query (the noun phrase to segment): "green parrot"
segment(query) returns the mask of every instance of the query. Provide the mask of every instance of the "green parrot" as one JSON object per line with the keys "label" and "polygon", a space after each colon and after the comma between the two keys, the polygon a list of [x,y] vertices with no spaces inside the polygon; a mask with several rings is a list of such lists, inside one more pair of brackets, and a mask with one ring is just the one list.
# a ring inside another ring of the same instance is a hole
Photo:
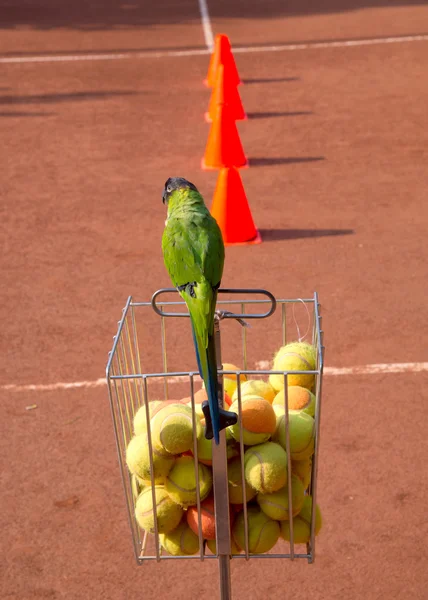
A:
{"label": "green parrot", "polygon": [[190,314],[194,342],[199,371],[204,382],[208,398],[208,409],[206,406],[206,437],[219,443],[219,431],[236,420],[236,415],[219,407],[218,396],[217,366],[214,333],[214,319],[217,295],[222,276],[224,263],[224,245],[221,232],[215,220],[211,215],[195,185],[180,177],[173,177],[166,181],[163,193],[163,203],[167,205],[167,218],[162,239],[162,247],[165,266],[174,285],[186,303]]}

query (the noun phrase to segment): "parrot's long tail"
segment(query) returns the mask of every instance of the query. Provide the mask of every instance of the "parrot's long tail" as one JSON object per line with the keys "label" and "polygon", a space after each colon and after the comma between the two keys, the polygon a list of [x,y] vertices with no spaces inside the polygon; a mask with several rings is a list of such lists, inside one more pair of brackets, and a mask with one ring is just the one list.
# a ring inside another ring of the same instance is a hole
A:
{"label": "parrot's long tail", "polygon": [[195,347],[199,371],[204,383],[208,398],[209,415],[206,419],[206,438],[210,439],[214,438],[216,444],[219,444],[219,434],[222,429],[236,422],[236,414],[223,409],[219,406],[218,391],[218,381],[215,339],[214,334],[208,335],[207,344],[207,348],[198,336],[192,323],[193,336]]}

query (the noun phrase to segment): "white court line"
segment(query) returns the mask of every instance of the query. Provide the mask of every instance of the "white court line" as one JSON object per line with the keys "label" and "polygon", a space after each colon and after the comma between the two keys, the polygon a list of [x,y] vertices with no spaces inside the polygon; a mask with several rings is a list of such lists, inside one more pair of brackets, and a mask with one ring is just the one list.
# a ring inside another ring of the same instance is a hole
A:
{"label": "white court line", "polygon": [[201,17],[202,24],[205,40],[206,45],[209,52],[212,52],[214,48],[214,38],[206,0],[198,0]]}
{"label": "white court line", "polygon": [[[350,367],[324,367],[324,373],[327,376],[345,376],[366,375],[428,372],[428,362],[422,362],[418,363],[401,363],[379,364],[373,364]],[[0,390],[5,391],[19,392],[26,391],[35,391],[37,392],[102,387],[106,385],[106,379],[104,377],[89,381],[83,381],[66,383],[61,382],[50,384],[28,384],[24,385],[14,384],[8,384],[0,386]],[[177,383],[182,382],[185,377],[172,377],[168,379],[168,383]],[[262,361],[256,365],[258,369],[267,369],[269,364],[266,365],[266,361]],[[195,380],[200,379],[195,376]],[[162,382],[161,377],[158,382]]]}
{"label": "white court line", "polygon": [[299,50],[329,48],[339,48],[360,46],[386,44],[400,43],[422,41],[428,41],[428,35],[417,35],[413,36],[392,37],[384,38],[377,38],[357,40],[345,40],[326,42],[313,42],[305,44],[294,44],[274,45],[255,47],[240,47],[232,49],[234,53],[261,52],[294,51]]}
{"label": "white court line", "polygon": [[[210,54],[210,49],[194,49],[192,50],[177,50],[153,52],[149,51],[122,53],[67,55],[47,56],[42,55],[38,56],[18,56],[0,57],[0,64],[46,63],[61,62],[96,61],[100,61],[134,59],[147,59],[171,57],[180,57],[197,56]],[[428,35],[415,35],[411,36],[380,38],[376,38],[361,40],[349,40],[326,42],[317,42],[302,44],[291,44],[263,46],[233,47],[233,53],[248,53],[294,51],[317,49],[340,48],[385,44],[408,43],[413,42],[428,41]]]}

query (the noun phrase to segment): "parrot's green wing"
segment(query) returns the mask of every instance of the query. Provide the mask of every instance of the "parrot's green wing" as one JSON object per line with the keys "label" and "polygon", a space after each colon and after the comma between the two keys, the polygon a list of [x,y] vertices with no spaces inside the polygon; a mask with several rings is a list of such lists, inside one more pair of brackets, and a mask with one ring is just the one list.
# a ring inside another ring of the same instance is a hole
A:
{"label": "parrot's green wing", "polygon": [[162,247],[165,265],[175,287],[180,288],[190,283],[202,283],[204,280],[210,284],[213,289],[217,288],[220,283],[223,271],[224,259],[224,246],[220,230],[216,222],[209,213],[205,214],[191,213],[184,218],[168,220],[162,238]]}
{"label": "parrot's green wing", "polygon": [[188,210],[181,213],[179,218],[173,216],[168,218],[162,239],[162,246],[165,265],[173,283],[185,301],[189,310],[199,370],[207,391],[214,439],[219,444],[219,429],[228,425],[232,415],[218,406],[218,396],[216,352],[214,334],[214,316],[216,305],[217,292],[222,277],[224,261],[224,246],[221,232],[216,222],[205,207],[198,210]]}

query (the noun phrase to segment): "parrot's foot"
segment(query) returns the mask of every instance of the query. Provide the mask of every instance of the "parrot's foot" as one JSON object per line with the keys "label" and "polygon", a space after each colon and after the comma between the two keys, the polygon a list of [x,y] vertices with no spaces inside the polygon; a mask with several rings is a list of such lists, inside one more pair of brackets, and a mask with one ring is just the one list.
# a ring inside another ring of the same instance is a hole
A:
{"label": "parrot's foot", "polygon": [[[225,317],[232,318],[234,317],[234,313],[230,312],[231,311],[220,310],[216,310],[215,313],[215,317],[219,320],[221,320],[225,318]],[[235,318],[242,326],[247,327],[251,327],[249,323],[248,323],[243,319],[237,316],[235,316]]]}
{"label": "parrot's foot", "polygon": [[[219,408],[219,425],[218,430],[220,431],[231,425],[237,424],[238,416],[236,413]],[[202,409],[205,419],[206,425],[205,436],[207,440],[213,439],[214,433],[212,423],[211,414],[208,401],[204,401],[202,404]]]}

